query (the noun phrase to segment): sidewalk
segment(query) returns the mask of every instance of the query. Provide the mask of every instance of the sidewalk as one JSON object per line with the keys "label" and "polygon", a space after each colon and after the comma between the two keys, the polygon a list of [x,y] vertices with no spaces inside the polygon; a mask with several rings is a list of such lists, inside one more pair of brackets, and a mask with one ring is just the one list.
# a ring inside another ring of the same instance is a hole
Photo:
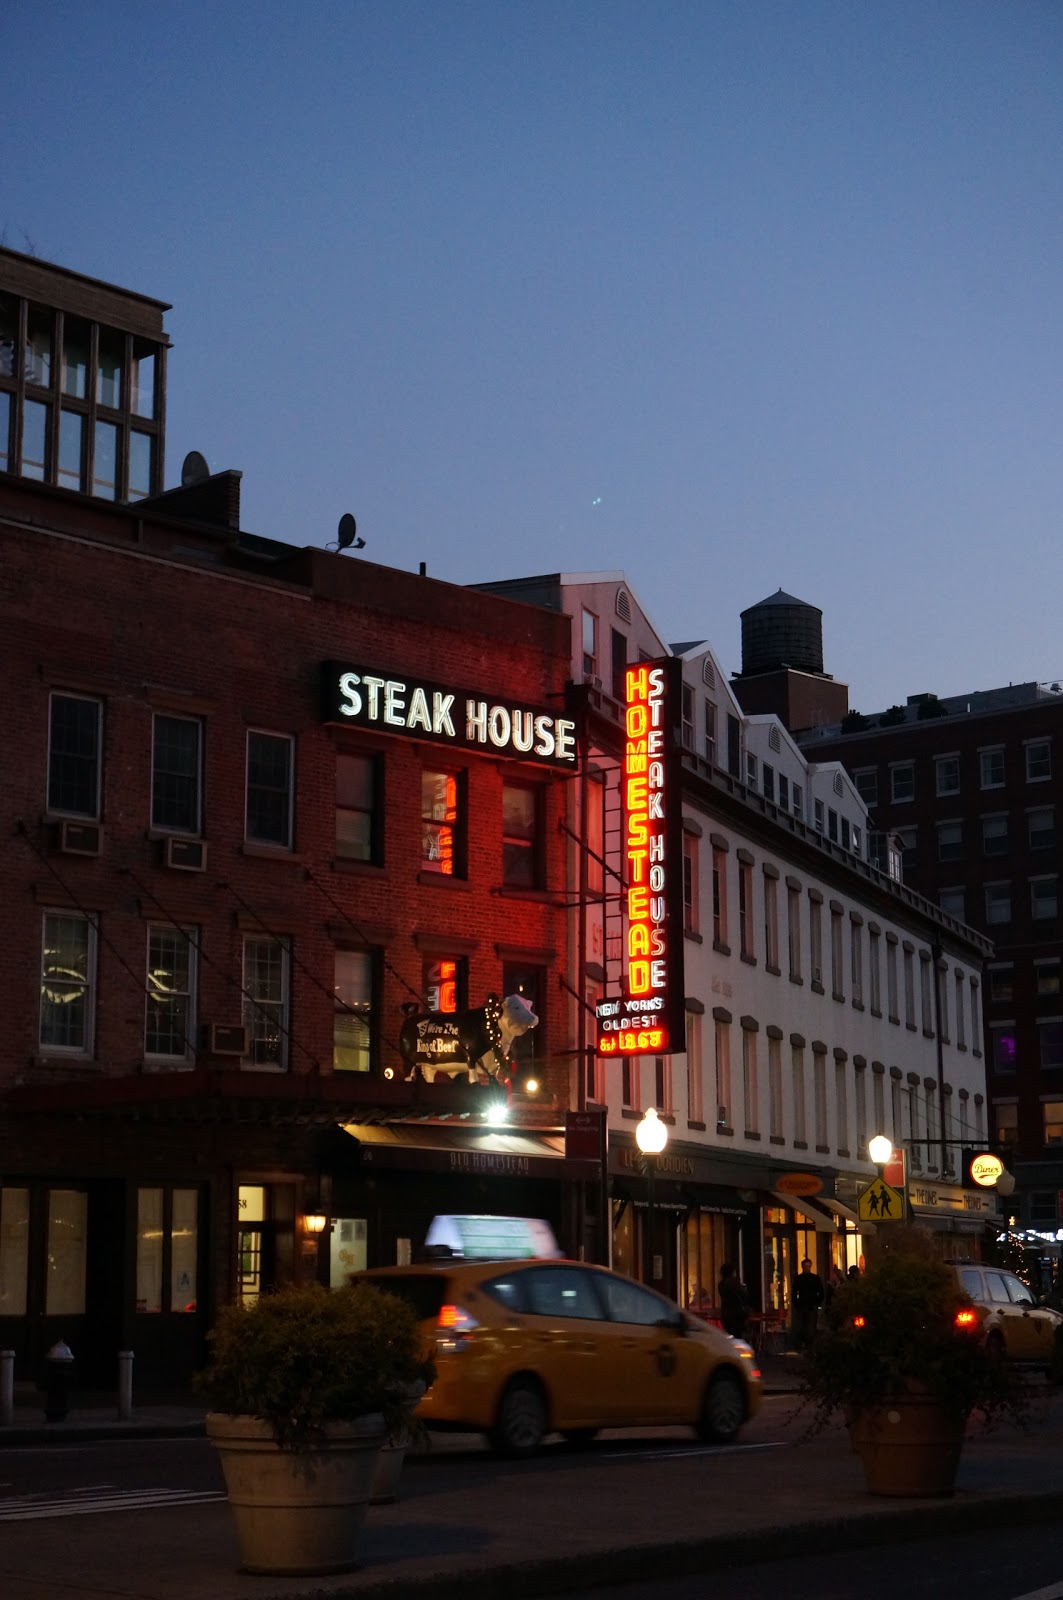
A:
{"label": "sidewalk", "polygon": [[[334,1578],[270,1579],[241,1575],[228,1507],[221,1501],[155,1510],[4,1524],[0,1552],[0,1593],[11,1600],[198,1600],[438,1600],[460,1592],[464,1600],[510,1600],[657,1575],[674,1576],[827,1548],[850,1549],[930,1535],[1028,1523],[1063,1515],[1063,1398],[1046,1392],[1035,1404],[1030,1429],[972,1433],[963,1452],[956,1496],[947,1500],[882,1500],[867,1495],[859,1466],[840,1427],[803,1442],[803,1423],[790,1423],[792,1376],[784,1370],[769,1384],[774,1396],[743,1434],[744,1449],[693,1452],[690,1432],[667,1430],[632,1453],[632,1436],[611,1435],[587,1457],[551,1447],[534,1463],[518,1468],[500,1466],[473,1437],[444,1435],[430,1451],[406,1463],[398,1504],[371,1508],[360,1540],[360,1570]],[[174,1424],[173,1407],[160,1407],[132,1424],[142,1433]],[[66,1443],[86,1434],[77,1412],[67,1423],[51,1425]],[[12,1479],[13,1454],[0,1457],[0,1478]],[[201,1428],[201,1413],[184,1417],[184,1426]]]}

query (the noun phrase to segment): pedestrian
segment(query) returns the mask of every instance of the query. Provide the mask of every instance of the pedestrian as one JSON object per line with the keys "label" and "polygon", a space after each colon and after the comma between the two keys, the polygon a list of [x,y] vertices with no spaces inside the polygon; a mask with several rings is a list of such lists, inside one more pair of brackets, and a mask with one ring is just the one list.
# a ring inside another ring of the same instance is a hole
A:
{"label": "pedestrian", "polygon": [[858,1265],[854,1263],[847,1270],[847,1280],[851,1283],[859,1279],[861,1275],[860,1269]]}
{"label": "pedestrian", "polygon": [[822,1278],[814,1272],[811,1259],[806,1257],[801,1264],[801,1270],[793,1285],[793,1335],[795,1348],[800,1351],[805,1350],[811,1345],[815,1337],[819,1311],[824,1303],[825,1293]]}
{"label": "pedestrian", "polygon": [[722,1326],[733,1338],[747,1339],[751,1306],[748,1292],[733,1263],[726,1262],[721,1265],[718,1287],[718,1300]]}

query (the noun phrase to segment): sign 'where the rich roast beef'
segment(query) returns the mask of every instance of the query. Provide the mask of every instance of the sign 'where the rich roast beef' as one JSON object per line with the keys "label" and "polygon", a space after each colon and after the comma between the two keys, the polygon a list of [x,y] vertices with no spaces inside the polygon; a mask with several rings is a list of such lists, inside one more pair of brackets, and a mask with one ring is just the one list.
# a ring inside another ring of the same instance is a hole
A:
{"label": "sign 'where the rich roast beef'", "polygon": [[622,771],[625,866],[627,879],[623,994],[602,1000],[597,1007],[597,1052],[605,1057],[680,1052],[685,1049],[682,877],[683,868],[681,786],[674,740],[681,689],[681,662],[672,658],[628,667],[626,674],[625,738]]}
{"label": "sign 'where the rich roast beef'", "polygon": [[572,770],[577,760],[576,724],[571,718],[509,699],[411,677],[329,661],[322,668],[322,717],[325,722],[408,736],[465,749]]}

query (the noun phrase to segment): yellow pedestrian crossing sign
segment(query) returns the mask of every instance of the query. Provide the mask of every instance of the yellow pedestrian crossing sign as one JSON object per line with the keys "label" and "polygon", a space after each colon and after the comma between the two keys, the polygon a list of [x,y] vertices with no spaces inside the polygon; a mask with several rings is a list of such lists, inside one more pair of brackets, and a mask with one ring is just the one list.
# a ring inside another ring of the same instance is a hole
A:
{"label": "yellow pedestrian crossing sign", "polygon": [[903,1196],[901,1192],[887,1184],[880,1178],[876,1178],[861,1191],[858,1197],[858,1216],[861,1221],[904,1220]]}

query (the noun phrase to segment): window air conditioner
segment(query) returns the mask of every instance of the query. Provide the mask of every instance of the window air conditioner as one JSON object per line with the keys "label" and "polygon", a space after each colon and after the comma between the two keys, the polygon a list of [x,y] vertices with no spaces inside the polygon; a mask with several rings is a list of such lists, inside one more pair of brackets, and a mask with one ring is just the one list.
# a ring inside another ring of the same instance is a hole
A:
{"label": "window air conditioner", "polygon": [[207,1037],[206,1042],[208,1052],[213,1055],[224,1056],[245,1057],[248,1052],[248,1043],[247,1030],[243,1025],[211,1023],[206,1028]]}
{"label": "window air conditioner", "polygon": [[207,843],[201,840],[170,836],[165,841],[165,863],[167,867],[183,871],[200,872],[205,870],[207,862]]}
{"label": "window air conditioner", "polygon": [[102,843],[102,828],[99,823],[65,819],[60,822],[58,840],[59,848],[63,853],[87,856],[96,856],[100,854]]}

